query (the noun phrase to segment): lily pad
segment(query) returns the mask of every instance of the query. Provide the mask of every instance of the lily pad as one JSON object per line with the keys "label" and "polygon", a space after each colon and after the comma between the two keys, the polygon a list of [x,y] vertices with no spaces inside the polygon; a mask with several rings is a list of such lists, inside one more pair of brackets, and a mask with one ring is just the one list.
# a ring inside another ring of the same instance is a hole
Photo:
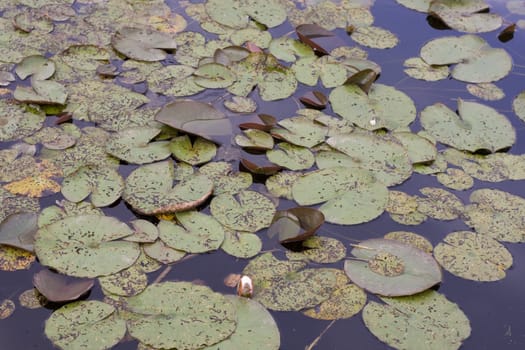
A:
{"label": "lily pad", "polygon": [[490,83],[481,83],[477,84],[467,84],[467,89],[470,94],[483,100],[490,101],[494,101],[504,99],[505,95],[504,91],[494,84]]}
{"label": "lily pad", "polygon": [[185,135],[172,139],[169,148],[175,157],[177,159],[192,165],[196,165],[208,162],[215,157],[217,149],[216,145],[212,142],[198,136],[192,145],[192,143],[189,136]]}
{"label": "lily pad", "polygon": [[379,216],[383,212],[388,200],[388,191],[385,185],[375,179],[370,171],[356,167],[350,171],[343,167],[332,167],[308,173],[299,178],[292,186],[293,199],[300,205],[310,205],[325,202],[319,209],[324,215],[327,222],[342,224],[356,224],[369,221]]}
{"label": "lily pad", "polygon": [[54,74],[55,70],[55,63],[47,58],[43,56],[39,55],[32,55],[24,58],[21,62],[17,64],[15,72],[19,78],[23,80],[30,76],[37,80],[44,80],[50,78]]}
{"label": "lily pad", "polygon": [[224,239],[224,230],[217,220],[211,216],[195,211],[186,211],[176,214],[177,224],[169,221],[161,220],[158,225],[159,233],[159,238],[170,247],[190,253],[202,253],[218,249],[221,245]]}
{"label": "lily pad", "polygon": [[386,49],[395,47],[398,44],[399,40],[396,35],[389,31],[385,29],[379,27],[373,26],[360,26],[355,29],[351,34],[352,39],[356,42],[364,46],[372,48],[381,49]]}
{"label": "lily pad", "polygon": [[67,176],[62,183],[61,192],[66,199],[72,202],[81,202],[89,196],[94,206],[99,207],[107,206],[115,202],[122,194],[124,186],[124,181],[117,171],[111,168],[105,168],[93,166],[83,166],[73,173]]}
{"label": "lily pad", "polygon": [[168,264],[173,263],[182,259],[186,254],[186,252],[172,248],[168,246],[161,240],[157,239],[154,243],[147,243],[143,244],[143,248],[146,255],[151,258],[163,264]]}
{"label": "lily pad", "polygon": [[167,57],[167,53],[163,49],[175,49],[177,45],[176,41],[169,35],[155,30],[142,28],[124,27],[119,30],[112,38],[111,43],[116,50],[127,57],[138,60],[147,61],[161,61]]}
{"label": "lily pad", "polygon": [[354,284],[348,284],[335,290],[328,299],[324,301],[314,308],[303,311],[303,314],[314,319],[329,320],[344,319],[349,318],[357,314],[365,306],[367,298],[366,293],[359,287]]}
{"label": "lily pad", "polygon": [[511,267],[513,262],[512,256],[508,250],[494,239],[484,235],[466,231],[459,231],[448,234],[435,248],[434,255],[441,266],[454,275],[467,279],[477,281],[495,281],[503,279],[506,275],[505,271]]}
{"label": "lily pad", "polygon": [[384,237],[385,239],[389,239],[401,242],[419,249],[425,252],[429,253],[433,253],[433,246],[431,242],[423,236],[417,234],[412,232],[404,231],[394,231],[387,233]]}
{"label": "lily pad", "polygon": [[30,268],[32,264],[36,259],[35,255],[31,252],[11,246],[5,245],[0,245],[0,271],[9,271],[26,270]]}
{"label": "lily pad", "polygon": [[55,302],[63,302],[75,300],[90,291],[94,284],[94,279],[76,278],[55,273],[46,269],[44,269],[33,275],[33,284],[40,294],[42,294],[48,301]]}
{"label": "lily pad", "polygon": [[33,251],[34,235],[38,229],[37,222],[38,215],[33,212],[23,212],[11,214],[0,222],[0,244],[12,246],[29,251]]}
{"label": "lily pad", "polygon": [[250,18],[269,27],[274,27],[279,25],[285,21],[286,17],[285,7],[277,0],[249,0],[238,2],[231,0],[224,1],[218,0],[208,0],[206,3],[206,10],[209,16],[215,21],[226,26],[236,28],[243,28],[247,26]]}
{"label": "lily pad", "polygon": [[32,108],[26,105],[22,105],[7,101],[6,99],[0,99],[0,141],[12,141],[32,134],[42,128],[45,116],[40,110]]}
{"label": "lily pad", "polygon": [[403,65],[405,66],[404,72],[412,78],[428,81],[436,81],[446,79],[449,75],[449,70],[448,66],[444,65],[431,65],[427,63],[419,57],[414,57],[406,59]]}
{"label": "lily pad", "polygon": [[234,172],[231,164],[226,162],[210,162],[200,168],[199,170],[201,174],[205,175],[213,182],[214,186],[213,193],[217,195],[224,193],[237,193],[248,188],[252,183],[252,177],[250,173],[244,172]]}
{"label": "lily pad", "polygon": [[224,114],[209,104],[190,100],[183,100],[170,103],[164,106],[155,117],[155,120],[179,130],[200,136],[206,139],[220,143],[220,136],[230,136],[232,132],[231,122],[226,118]]}
{"label": "lily pad", "polygon": [[217,344],[204,348],[207,350],[231,350],[243,349],[278,350],[280,347],[280,337],[279,330],[275,321],[270,313],[258,302],[249,299],[231,295],[227,295],[224,297],[236,307],[237,319],[237,326],[234,332],[231,336]]}
{"label": "lily pad", "polygon": [[141,316],[128,322],[128,330],[131,336],[146,344],[158,348],[176,348],[182,350],[188,350],[199,349],[219,342],[227,338],[234,332],[237,322],[236,308],[225,296],[212,291],[209,287],[196,285],[186,282],[164,282],[148,286],[143,292],[128,299],[127,305],[130,310]]}
{"label": "lily pad", "polygon": [[319,236],[312,236],[303,241],[301,245],[304,250],[299,252],[294,252],[288,251],[287,254],[290,260],[297,259],[305,259],[317,263],[334,263],[346,257],[346,246],[340,241],[334,238]]}
{"label": "lily pad", "polygon": [[233,72],[227,67],[221,64],[215,63],[208,63],[200,66],[192,73],[195,77],[194,82],[198,85],[207,88],[225,88],[233,84],[236,79],[235,73]]}
{"label": "lily pad", "polygon": [[62,273],[77,277],[95,277],[114,273],[132,265],[141,253],[137,244],[132,242],[118,241],[118,239],[132,234],[132,230],[125,224],[114,218],[97,215],[79,215],[60,220],[39,229],[35,237],[35,251],[42,265],[51,267]]}
{"label": "lily pad", "polygon": [[230,194],[221,194],[213,198],[210,204],[211,213],[221,224],[233,230],[255,232],[266,227],[270,226],[273,217],[276,211],[273,202],[264,196],[256,192],[246,190],[240,192],[234,196]]}
{"label": "lily pad", "polygon": [[525,200],[521,197],[499,190],[493,189],[478,189],[470,195],[470,204],[465,207],[464,218],[465,223],[474,229],[477,233],[482,234],[500,241],[509,242],[525,242],[525,232],[524,234],[525,221],[523,213],[525,209]]}
{"label": "lily pad", "polygon": [[458,115],[442,103],[437,103],[427,107],[421,112],[421,123],[424,129],[428,132],[440,142],[454,147],[461,150],[467,150],[473,152],[484,149],[492,152],[509,147],[515,142],[516,137],[516,133],[511,123],[506,117],[490,107],[479,103],[466,101],[458,98]]}
{"label": "lily pad", "polygon": [[199,174],[185,178],[173,186],[174,180],[174,164],[170,161],[164,161],[141,166],[134,170],[127,178],[125,182],[125,188],[122,197],[128,203],[138,212],[149,215],[174,212],[187,210],[195,207],[202,203],[211,195],[213,188],[213,183],[207,176]]}
{"label": "lily pad", "polygon": [[412,295],[425,290],[440,282],[442,278],[441,271],[437,263],[430,254],[426,253],[421,250],[397,241],[382,239],[370,239],[360,243],[352,250],[352,254],[360,260],[346,260],[344,268],[346,273],[354,283],[370,292],[386,296],[395,296]]}
{"label": "lily pad", "polygon": [[462,341],[470,336],[471,329],[469,320],[457,304],[450,301],[444,296],[435,291],[431,290],[416,295],[394,298],[380,297],[385,304],[370,301],[363,310],[363,319],[367,328],[382,341],[397,349],[419,349],[422,343],[429,349],[457,349],[461,347]]}
{"label": "lily pad", "polygon": [[296,207],[285,210],[281,210],[276,213],[269,228],[267,233],[270,238],[277,234],[280,244],[303,241],[315,234],[315,233],[324,222],[324,215],[317,209],[305,207]]}
{"label": "lily pad", "polygon": [[228,254],[240,258],[250,258],[258,254],[261,250],[262,246],[262,242],[260,238],[255,234],[247,232],[241,232],[235,231],[225,228],[224,231],[224,240],[221,246],[221,249]]}
{"label": "lily pad", "polygon": [[455,168],[447,168],[445,173],[438,173],[436,177],[437,181],[446,187],[456,190],[465,190],[469,189],[474,185],[474,181],[472,177],[462,170]]}
{"label": "lily pad", "polygon": [[235,135],[235,143],[239,146],[247,150],[252,151],[258,151],[271,150],[274,145],[274,140],[272,136],[266,132],[261,130],[253,129],[247,129],[243,131],[243,135]]}
{"label": "lily pad", "polygon": [[277,144],[277,146],[280,149],[267,151],[266,155],[270,162],[291,170],[301,170],[308,169],[313,166],[315,159],[313,154],[308,148],[291,144],[284,142]]}
{"label": "lily pad", "polygon": [[515,97],[513,101],[513,109],[515,114],[523,121],[525,121],[525,91],[523,91]]}
{"label": "lily pad", "polygon": [[470,33],[478,33],[494,31],[503,25],[503,19],[500,15],[493,13],[479,13],[489,6],[484,6],[484,0],[478,3],[482,6],[477,7],[469,6],[468,1],[466,6],[462,6],[456,2],[448,1],[440,1],[438,2],[431,2],[428,12],[434,16],[439,18],[449,27],[458,31]]}
{"label": "lily pad", "polygon": [[257,106],[256,102],[252,99],[248,97],[238,96],[232,96],[231,100],[224,101],[224,106],[229,110],[236,113],[252,113],[257,110]]}
{"label": "lily pad", "polygon": [[111,275],[99,277],[98,279],[101,287],[105,293],[110,293],[116,295],[125,296],[129,297],[137,294],[143,291],[148,286],[148,279],[146,274],[139,266],[133,265],[128,268]]}
{"label": "lily pad", "polygon": [[55,311],[45,323],[45,334],[53,343],[53,344],[61,349],[73,349],[85,347],[95,350],[109,349],[118,343],[124,336],[126,332],[126,322],[122,319],[115,317],[115,313],[116,309],[112,306],[99,301],[91,300],[93,301],[79,301],[68,304]]}
{"label": "lily pad", "polygon": [[161,141],[149,142],[162,131],[160,129],[151,127],[134,127],[121,130],[113,137],[109,139],[106,145],[106,151],[110,154],[129,163],[142,164],[149,163],[165,159],[171,155],[170,145],[168,141]]}
{"label": "lily pad", "polygon": [[437,220],[453,220],[459,217],[464,209],[462,201],[452,193],[440,188],[424,187],[420,189],[420,192],[427,197],[417,197],[417,210],[426,215]]}
{"label": "lily pad", "polygon": [[278,122],[278,126],[271,129],[271,133],[273,136],[287,141],[298,146],[308,147],[312,147],[324,141],[327,133],[327,128],[304,116],[294,116],[296,117],[287,118]]}

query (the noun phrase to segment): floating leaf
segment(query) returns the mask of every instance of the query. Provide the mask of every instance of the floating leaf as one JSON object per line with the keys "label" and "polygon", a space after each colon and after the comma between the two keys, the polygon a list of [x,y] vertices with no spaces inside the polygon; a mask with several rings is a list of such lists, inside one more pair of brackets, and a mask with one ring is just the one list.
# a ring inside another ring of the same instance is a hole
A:
{"label": "floating leaf", "polygon": [[465,190],[469,189],[474,185],[474,181],[472,177],[460,169],[452,168],[447,168],[445,173],[438,173],[436,177],[439,183],[449,188],[456,190]]}
{"label": "floating leaf", "polygon": [[525,121],[525,91],[523,91],[515,97],[513,101],[513,109],[515,114],[523,121]]}
{"label": "floating leaf", "polygon": [[45,160],[38,164],[39,172],[31,176],[28,176],[20,180],[11,182],[2,187],[14,194],[19,194],[31,197],[44,197],[56,193],[60,191],[60,186],[56,181],[62,174],[61,170],[56,167],[50,162]]}
{"label": "floating leaf", "polygon": [[270,150],[266,152],[266,156],[268,157],[269,161],[285,168],[292,170],[299,170],[308,169],[313,166],[315,159],[313,154],[308,148],[291,144],[285,142],[281,142],[276,146],[280,149],[276,150]]}
{"label": "floating leaf", "polygon": [[58,104],[62,105],[65,104],[68,94],[66,88],[61,84],[53,81],[43,80],[37,80],[33,78],[31,80],[31,87],[21,86],[17,86],[13,94],[13,96],[17,101],[30,103],[43,104]]}
{"label": "floating leaf", "polygon": [[464,208],[463,204],[459,198],[453,194],[445,190],[438,188],[424,187],[419,190],[427,198],[421,197],[417,197],[417,210],[426,215],[437,220],[455,220],[463,212]]}
{"label": "floating leaf", "polygon": [[0,302],[0,320],[5,319],[11,316],[15,310],[16,307],[13,301],[9,299],[5,299]]}
{"label": "floating leaf", "polygon": [[78,168],[78,170],[64,178],[62,185],[61,192],[66,199],[73,202],[79,202],[85,199],[89,196],[94,206],[99,207],[107,206],[115,202],[122,194],[124,186],[124,182],[122,178],[116,170],[111,168],[105,168],[93,166],[86,166]]}
{"label": "floating leaf", "polygon": [[285,21],[286,17],[286,12],[284,6],[276,0],[250,0],[239,2],[232,0],[223,1],[219,0],[208,0],[206,3],[206,13],[215,21],[226,26],[236,28],[243,28],[247,26],[250,18],[269,27],[274,27],[279,25]]}
{"label": "floating leaf", "polygon": [[525,234],[523,229],[525,225],[523,212],[525,211],[525,200],[521,197],[502,191],[493,189],[479,189],[471,193],[470,198],[471,204],[465,207],[464,218],[465,223],[474,229],[478,233],[491,237],[499,241],[510,242],[525,242]]}
{"label": "floating leaf", "polygon": [[240,258],[250,258],[258,254],[262,247],[262,242],[260,238],[255,234],[250,233],[246,232],[239,232],[224,228],[224,240],[221,246],[221,249],[228,254]]}
{"label": "floating leaf", "polygon": [[326,108],[327,102],[328,104],[328,99],[322,92],[318,91],[310,91],[305,94],[298,99],[306,106],[311,108],[322,109]]}
{"label": "floating leaf", "polygon": [[342,242],[336,239],[327,237],[317,236],[312,236],[303,241],[301,245],[304,250],[297,252],[288,251],[287,254],[290,259],[306,259],[316,263],[334,263],[346,257],[346,247]]}
{"label": "floating leaf", "polygon": [[412,246],[421,250],[428,253],[432,253],[433,249],[433,245],[429,240],[422,236],[412,232],[402,231],[395,231],[387,233],[384,237],[385,239],[389,239],[398,241],[405,244]]}
{"label": "floating leaf", "polygon": [[356,28],[351,34],[352,39],[356,42],[364,46],[379,49],[386,49],[395,47],[398,44],[399,40],[396,35],[389,31],[385,29],[379,27],[371,26],[362,26]]}
{"label": "floating leaf", "polygon": [[478,33],[494,31],[503,25],[503,19],[500,15],[492,13],[480,13],[478,12],[485,9],[489,6],[484,6],[483,1],[479,1],[481,6],[472,8],[468,4],[462,7],[454,2],[431,2],[428,12],[443,21],[449,27],[458,31],[472,33]]}
{"label": "floating leaf", "polygon": [[299,41],[289,37],[273,38],[269,45],[269,52],[273,55],[280,60],[287,62],[294,62],[296,59],[296,57],[303,57],[314,56],[313,50],[307,45]]}
{"label": "floating leaf", "polygon": [[457,349],[461,347],[462,341],[469,337],[471,331],[470,322],[458,305],[450,301],[436,291],[431,290],[416,295],[394,298],[380,297],[385,304],[370,301],[363,310],[363,319],[367,328],[382,341],[397,349],[419,349],[422,343],[429,349]]}
{"label": "floating leaf", "polygon": [[391,135],[396,139],[399,140],[403,146],[407,149],[409,158],[412,164],[424,163],[428,163],[434,161],[437,156],[437,150],[434,143],[423,137],[418,135],[411,132],[396,132]]}
{"label": "floating leaf", "polygon": [[256,348],[260,350],[278,350],[280,347],[280,335],[277,325],[272,316],[262,305],[252,299],[229,295],[224,297],[236,307],[237,319],[237,327],[230,337],[216,344],[206,348],[206,350],[225,350],[252,349]]}
{"label": "floating leaf", "polygon": [[111,275],[99,277],[98,279],[101,287],[105,293],[110,293],[116,295],[125,296],[129,297],[137,294],[143,291],[148,286],[148,279],[146,274],[139,266],[133,265],[128,268]]}
{"label": "floating leaf", "polygon": [[268,175],[272,175],[280,171],[282,168],[279,166],[271,163],[263,165],[260,165],[256,163],[250,161],[242,157],[240,161],[242,168],[249,171],[254,174],[268,176]]}
{"label": "floating leaf", "polygon": [[310,205],[325,202],[319,209],[324,215],[327,222],[342,224],[356,224],[369,221],[377,217],[383,212],[388,200],[388,191],[386,186],[376,180],[372,173],[365,169],[355,168],[350,172],[346,167],[333,167],[311,172],[301,177],[293,184],[292,191],[294,200],[301,205]]}
{"label": "floating leaf", "polygon": [[145,253],[150,257],[161,263],[165,264],[169,264],[181,260],[186,254],[186,252],[174,249],[166,245],[162,240],[158,239],[153,243],[149,243],[143,244],[143,248]]}
{"label": "floating leaf", "polygon": [[175,49],[177,45],[176,41],[168,34],[150,29],[127,27],[122,28],[113,36],[111,41],[113,48],[127,57],[138,60],[147,61],[160,61],[166,58],[167,54],[161,49]]}
{"label": "floating leaf", "polygon": [[273,195],[277,197],[283,197],[287,199],[292,200],[293,199],[292,188],[293,183],[303,174],[296,172],[290,172],[282,171],[278,173],[267,178],[265,184],[268,191]]}
{"label": "floating leaf", "polygon": [[480,281],[495,281],[505,278],[505,271],[512,266],[513,259],[511,254],[504,246],[493,239],[484,235],[466,231],[459,231],[448,234],[435,248],[434,255],[441,266],[454,275],[471,280]]}
{"label": "floating leaf", "polygon": [[132,127],[120,131],[113,137],[109,139],[106,145],[106,151],[110,154],[129,163],[143,164],[165,159],[171,155],[170,145],[168,141],[163,141],[149,142],[162,131],[153,127]]}
{"label": "floating leaf", "polygon": [[307,24],[302,24],[296,27],[296,32],[300,40],[305,44],[311,47],[313,51],[320,55],[327,55],[328,53],[326,50],[316,43],[313,39],[321,37],[329,37],[335,35],[321,26],[314,23],[309,23]]}
{"label": "floating leaf", "polygon": [[42,265],[51,267],[62,273],[77,277],[95,277],[114,273],[132,265],[140,254],[140,250],[137,244],[132,242],[118,241],[118,239],[132,234],[131,229],[125,224],[114,218],[97,215],[79,215],[65,218],[39,229],[35,237],[35,251]]}
{"label": "floating leaf", "polygon": [[209,178],[204,175],[198,174],[186,178],[177,183],[175,187],[173,186],[174,178],[174,164],[170,161],[164,161],[141,166],[134,170],[127,178],[125,184],[125,188],[122,196],[124,200],[132,206],[134,210],[148,215],[166,213],[187,210],[195,207],[202,203],[211,195],[213,188],[213,184]]}
{"label": "floating leaf", "polygon": [[224,100],[224,106],[229,110],[236,113],[252,113],[257,110],[257,106],[256,102],[252,99],[247,97],[239,96],[232,96],[231,100]]}
{"label": "floating leaf", "polygon": [[158,225],[159,233],[159,238],[170,247],[175,249],[184,251],[190,253],[202,253],[218,249],[221,245],[224,239],[224,231],[221,225],[211,216],[195,211],[187,211],[175,214],[178,224],[169,221],[161,220]]}
{"label": "floating leaf", "polygon": [[21,213],[11,214],[1,221],[0,228],[0,244],[12,246],[29,251],[33,251],[34,234],[38,228],[37,223],[38,215],[33,212]]}
{"label": "floating leaf", "polygon": [[207,176],[214,184],[214,194],[217,195],[224,193],[236,193],[248,188],[252,183],[252,178],[251,174],[244,172],[234,172],[231,164],[226,162],[210,162],[203,166],[199,169],[200,173]]}
{"label": "floating leaf", "polygon": [[41,111],[24,105],[16,104],[5,99],[0,99],[0,141],[12,141],[32,134],[42,128],[45,116]]}
{"label": "floating leaf", "polygon": [[448,66],[444,65],[431,65],[426,63],[425,61],[418,57],[407,58],[403,64],[405,68],[404,71],[406,74],[413,78],[428,81],[435,81],[442,80],[447,78],[449,74],[449,70]]}
{"label": "floating leaf", "polygon": [[25,291],[20,294],[18,300],[20,305],[25,308],[30,309],[35,309],[42,308],[42,304],[40,300],[39,299],[39,292],[34,288],[32,288]]}
{"label": "floating leaf", "polygon": [[335,59],[329,56],[325,56],[318,58],[314,56],[302,58],[296,61],[292,67],[296,78],[300,82],[306,85],[313,86],[317,85],[318,80],[320,77],[323,86],[329,88],[341,85],[347,80],[347,70],[345,66]]}
{"label": "floating leaf", "polygon": [[221,136],[229,136],[232,132],[231,122],[225,117],[223,113],[219,111],[212,106],[206,103],[189,100],[183,100],[170,103],[164,106],[155,117],[155,120],[179,130],[200,136],[207,139],[215,142],[219,141]]}
{"label": "floating leaf", "polygon": [[370,292],[386,296],[398,296],[415,294],[425,290],[440,282],[442,278],[439,266],[430,254],[426,253],[421,250],[397,241],[382,239],[369,239],[360,243],[352,250],[352,254],[360,260],[346,260],[344,268],[346,273],[354,283]]}
{"label": "floating leaf", "polygon": [[214,143],[198,136],[192,145],[192,143],[189,136],[185,135],[183,136],[177,137],[171,140],[169,147],[176,159],[180,160],[192,165],[196,165],[208,162],[215,157],[217,148]]}
{"label": "floating leaf", "polygon": [[516,132],[506,117],[490,107],[474,102],[469,102],[458,98],[458,115],[442,103],[437,103],[427,107],[421,112],[421,123],[424,129],[428,132],[440,142],[454,147],[461,150],[467,150],[473,152],[483,149],[492,152],[509,147],[515,142],[516,136]]}
{"label": "floating leaf", "polygon": [[263,228],[270,226],[273,217],[276,211],[273,202],[264,196],[256,192],[244,190],[233,196],[230,194],[221,194],[213,198],[210,204],[211,213],[221,224],[233,230],[255,232]]}
{"label": "floating leaf", "polygon": [[5,245],[0,245],[0,271],[8,271],[25,270],[29,269],[32,263],[36,260],[35,255],[31,252],[11,246]]}
{"label": "floating leaf", "polygon": [[76,278],[55,273],[46,269],[44,269],[33,275],[33,284],[40,294],[42,294],[48,301],[55,302],[63,302],[75,300],[91,290],[94,284],[94,279]]}
{"label": "floating leaf", "polygon": [[108,349],[117,344],[124,336],[126,332],[126,322],[122,319],[115,317],[115,308],[112,306],[99,301],[91,300],[93,301],[79,301],[64,305],[53,313],[45,323],[45,334],[53,343],[53,344],[61,349],[72,349],[86,347],[95,350],[99,350]]}
{"label": "floating leaf", "polygon": [[324,141],[327,133],[327,128],[304,116],[296,116],[294,117],[284,119],[278,122],[278,126],[271,129],[271,134],[275,137],[288,141],[288,142],[296,145],[310,148]]}
{"label": "floating leaf", "polygon": [[505,97],[504,91],[495,85],[491,83],[481,83],[477,84],[467,84],[467,89],[470,94],[483,100],[490,101],[494,101],[502,99]]}
{"label": "floating leaf", "polygon": [[266,288],[270,286],[272,280],[284,276],[288,276],[297,271],[305,267],[307,263],[303,261],[283,261],[279,260],[270,252],[266,252],[252,259],[246,266],[242,272],[242,274],[251,277],[254,283],[254,290],[258,290],[262,288]]}
{"label": "floating leaf", "polygon": [[261,130],[253,129],[247,129],[242,131],[244,135],[235,135],[235,141],[237,145],[247,150],[258,151],[271,150],[274,145],[274,141],[272,136],[266,132]]}
{"label": "floating leaf", "polygon": [[176,348],[182,350],[199,349],[220,342],[232,334],[236,328],[237,318],[235,305],[220,294],[212,291],[209,287],[196,285],[186,282],[163,282],[148,286],[145,291],[128,299],[127,305],[132,312],[141,316],[128,322],[128,330],[132,336],[140,341],[156,348]]}
{"label": "floating leaf", "polygon": [[329,99],[335,113],[364,129],[373,130],[384,128],[392,130],[408,126],[416,117],[416,109],[413,101],[409,96],[393,87],[381,84],[373,84],[367,95],[357,84],[350,84],[335,88],[330,94]]}
{"label": "floating leaf", "polygon": [[43,56],[39,55],[32,55],[24,58],[21,62],[17,64],[15,72],[19,78],[23,80],[30,76],[37,80],[44,80],[50,78],[54,74],[55,70],[55,63]]}
{"label": "floating leaf", "polygon": [[303,314],[314,319],[329,320],[344,319],[349,318],[357,314],[365,306],[367,298],[366,293],[359,287],[353,284],[348,284],[335,290],[328,299],[322,302],[314,308],[303,311]]}
{"label": "floating leaf", "polygon": [[192,75],[195,69],[189,66],[181,65],[172,65],[168,66],[163,66],[155,70],[148,74],[147,79],[148,86],[151,91],[168,96],[188,96],[193,95],[205,90],[205,88],[195,83],[195,76]]}
{"label": "floating leaf", "polygon": [[227,67],[221,64],[215,63],[208,63],[202,65],[196,70],[192,73],[195,77],[194,81],[196,84],[206,88],[225,88],[233,84],[236,79],[235,74]]}

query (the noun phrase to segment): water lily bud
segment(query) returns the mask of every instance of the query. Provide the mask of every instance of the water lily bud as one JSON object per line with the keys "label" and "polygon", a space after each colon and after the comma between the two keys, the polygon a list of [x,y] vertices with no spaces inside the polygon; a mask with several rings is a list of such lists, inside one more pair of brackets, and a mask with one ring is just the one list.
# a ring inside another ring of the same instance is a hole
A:
{"label": "water lily bud", "polygon": [[237,294],[240,296],[250,298],[253,294],[253,284],[251,278],[247,276],[242,276],[240,280],[237,285]]}

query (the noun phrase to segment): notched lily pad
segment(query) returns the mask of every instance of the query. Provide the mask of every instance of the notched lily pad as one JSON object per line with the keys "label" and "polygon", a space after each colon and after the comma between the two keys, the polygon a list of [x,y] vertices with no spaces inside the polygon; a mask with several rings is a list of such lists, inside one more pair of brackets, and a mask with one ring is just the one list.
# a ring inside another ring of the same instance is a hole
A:
{"label": "notched lily pad", "polygon": [[155,30],[143,28],[123,27],[112,37],[111,41],[113,48],[127,57],[138,60],[147,61],[160,61],[166,58],[168,54],[162,49],[174,49],[178,46],[176,42],[170,35]]}
{"label": "notched lily pad", "polygon": [[134,127],[121,130],[115,135],[109,139],[106,145],[106,151],[110,154],[120,159],[130,163],[141,164],[149,163],[165,159],[171,155],[171,152],[168,141],[161,141],[149,142],[162,131],[156,127],[142,127]]}

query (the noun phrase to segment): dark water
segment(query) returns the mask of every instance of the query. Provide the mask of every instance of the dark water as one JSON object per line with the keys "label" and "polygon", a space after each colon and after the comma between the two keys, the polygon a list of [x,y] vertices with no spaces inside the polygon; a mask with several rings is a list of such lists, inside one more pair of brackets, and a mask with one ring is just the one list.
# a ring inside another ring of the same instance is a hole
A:
{"label": "dark water", "polygon": [[[443,270],[443,280],[438,290],[450,300],[458,304],[470,320],[472,329],[471,336],[464,342],[463,349],[473,350],[512,349],[525,349],[525,279],[525,244],[505,244],[514,257],[514,266],[509,270],[505,279],[499,282],[481,283],[460,279]],[[418,81],[407,77],[402,70],[402,62],[409,57],[418,56],[419,48],[427,41],[435,37],[459,34],[453,31],[438,31],[428,24],[425,15],[404,8],[391,0],[377,0],[372,10],[376,18],[375,24],[390,30],[400,37],[399,46],[389,50],[368,49],[369,59],[378,63],[382,68],[382,74],[378,82],[393,86],[407,93],[415,101],[418,111],[435,102],[441,102],[455,108],[455,99],[459,97],[466,99],[477,100],[466,91],[464,83],[448,80],[433,83]],[[423,235],[436,245],[447,233],[469,228],[460,220],[446,222],[429,219],[419,226],[409,227],[398,224],[385,215],[369,223],[351,226],[341,226],[326,224],[320,229],[320,234],[337,238],[348,244],[358,240],[382,236],[388,232],[396,230],[409,230]],[[503,47],[513,56],[515,65],[514,72],[496,84],[506,92],[506,97],[500,101],[482,102],[497,109],[511,120],[518,131],[517,142],[509,152],[516,154],[525,153],[525,140],[524,123],[513,114],[511,104],[514,97],[525,88],[525,33],[518,31],[513,40],[503,44],[497,40],[497,32],[480,35],[494,47]],[[52,311],[46,309],[28,310],[17,304],[17,309],[10,318],[0,321],[0,349],[53,349],[52,345],[43,334],[44,323]],[[223,285],[223,279],[229,272],[240,272],[248,261],[234,258],[219,251],[211,254],[205,254],[176,265],[165,280],[202,280],[214,290],[225,293],[233,293],[231,289]],[[325,350],[362,349],[384,349],[388,347],[376,339],[365,327],[360,314],[350,319],[337,321],[323,336],[315,349]],[[305,349],[331,322],[314,320],[293,312],[273,312],[281,333],[281,349]],[[0,272],[0,299],[9,298],[16,301],[19,294],[32,287],[31,279],[33,274],[42,268],[35,263],[29,271]],[[472,190],[480,188],[497,188],[525,197],[524,181],[505,182],[496,184],[476,181],[474,189],[462,192],[453,191],[466,203]],[[296,99],[269,103],[259,102],[259,113],[274,114],[277,118],[291,117],[298,107]],[[416,194],[422,186],[440,186],[434,177],[414,174],[407,182],[393,188]],[[123,220],[133,219],[133,214],[121,203],[113,208],[105,209],[106,214],[118,216]],[[354,45],[342,30],[337,30],[338,37],[327,45]],[[202,100],[211,101],[222,95],[222,91],[205,93],[198,96]],[[128,342],[117,345],[115,349],[136,349],[136,342]],[[100,299],[101,293],[97,286],[92,292],[89,298]],[[285,33],[293,28],[284,25],[274,33]],[[275,242],[265,242],[264,250],[276,248]],[[420,130],[417,120],[410,126],[413,131]],[[303,87],[298,89],[297,96],[310,89]],[[55,198],[46,198],[43,202],[50,204]],[[154,280],[159,272],[150,275],[150,281]],[[494,3],[497,9],[502,6],[503,2]],[[510,16],[509,21],[515,21],[520,18]],[[506,14],[506,10],[502,7],[499,13]],[[333,265],[341,268],[342,262]],[[290,206],[284,202],[282,207]]]}

